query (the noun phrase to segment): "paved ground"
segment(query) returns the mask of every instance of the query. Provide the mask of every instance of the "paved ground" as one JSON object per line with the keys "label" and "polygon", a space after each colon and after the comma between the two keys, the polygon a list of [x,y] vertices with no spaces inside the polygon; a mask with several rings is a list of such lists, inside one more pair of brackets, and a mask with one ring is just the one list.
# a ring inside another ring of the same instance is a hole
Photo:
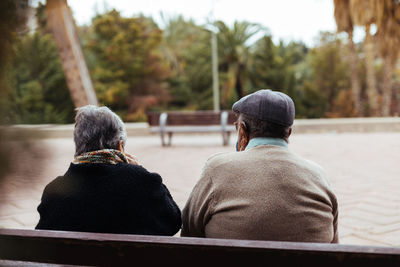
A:
{"label": "paved ground", "polygon": [[[290,150],[325,167],[339,201],[340,215],[339,227],[341,243],[350,244],[400,246],[400,133],[339,134],[298,134],[291,139]],[[44,186],[58,175],[65,172],[73,156],[74,146],[71,139],[45,139],[29,144],[14,141],[9,149],[13,156],[11,172],[1,184],[0,199],[0,227],[33,229],[38,220],[38,215],[36,211]],[[217,135],[174,135],[173,147],[161,148],[158,136],[136,137],[128,139],[127,151],[134,153],[148,170],[160,173],[179,206],[183,206],[199,176],[203,164],[208,157],[214,153],[233,150],[234,137],[231,141],[232,145],[228,147],[221,147],[221,137]]]}

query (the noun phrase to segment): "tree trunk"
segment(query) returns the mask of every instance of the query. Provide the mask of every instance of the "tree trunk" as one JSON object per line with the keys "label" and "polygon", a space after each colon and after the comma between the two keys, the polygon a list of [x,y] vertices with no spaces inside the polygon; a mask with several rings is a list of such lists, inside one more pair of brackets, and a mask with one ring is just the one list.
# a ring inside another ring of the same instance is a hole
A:
{"label": "tree trunk", "polygon": [[376,83],[374,64],[374,49],[372,41],[372,38],[370,34],[370,26],[369,23],[366,27],[366,34],[364,46],[366,57],[366,65],[367,91],[369,107],[370,111],[370,115],[375,116],[379,115],[378,104],[378,95]]}
{"label": "tree trunk", "polygon": [[400,116],[400,90],[398,87],[396,91],[395,90],[396,96],[397,112],[397,116]]}
{"label": "tree trunk", "polygon": [[353,99],[354,107],[358,116],[363,116],[363,107],[361,97],[361,87],[358,69],[358,67],[357,52],[352,38],[353,36],[353,32],[349,30],[348,35],[348,46],[350,58],[351,76],[352,95]]}
{"label": "tree trunk", "polygon": [[236,74],[236,78],[235,87],[238,98],[239,99],[243,97],[244,96],[244,92],[242,83],[240,73],[240,68],[238,68],[238,70]]}
{"label": "tree trunk", "polygon": [[392,95],[392,74],[393,70],[392,65],[392,58],[390,54],[391,53],[387,53],[384,59],[383,74],[383,96],[382,111],[382,115],[385,116],[390,116],[391,103]]}
{"label": "tree trunk", "polygon": [[55,41],[65,75],[68,87],[70,91],[71,97],[74,103],[75,107],[79,107],[90,104],[93,105],[98,105],[96,94],[93,86],[83,53],[80,46],[72,14],[66,0],[48,0],[46,5],[47,23]]}

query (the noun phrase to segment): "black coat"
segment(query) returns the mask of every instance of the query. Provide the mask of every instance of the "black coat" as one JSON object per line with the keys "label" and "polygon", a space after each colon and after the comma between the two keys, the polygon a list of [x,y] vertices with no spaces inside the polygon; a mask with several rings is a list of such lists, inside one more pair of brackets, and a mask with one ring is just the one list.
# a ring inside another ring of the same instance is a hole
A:
{"label": "black coat", "polygon": [[58,177],[46,186],[38,210],[41,219],[35,229],[111,233],[139,234],[150,235],[173,235],[178,232],[181,226],[181,212],[158,174],[149,172],[142,167],[125,163],[113,164],[71,164],[65,175]]}

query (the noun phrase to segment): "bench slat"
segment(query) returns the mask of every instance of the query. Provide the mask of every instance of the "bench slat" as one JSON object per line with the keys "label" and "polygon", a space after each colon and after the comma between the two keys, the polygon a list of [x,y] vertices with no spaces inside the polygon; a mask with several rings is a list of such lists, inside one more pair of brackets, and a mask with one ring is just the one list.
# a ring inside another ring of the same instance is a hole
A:
{"label": "bench slat", "polygon": [[184,266],[204,266],[220,264],[224,266],[248,266],[252,265],[265,266],[269,265],[292,266],[400,266],[400,249],[388,247],[371,247],[328,244],[235,240],[163,237],[155,236],[122,235],[26,230],[11,230],[1,229],[0,234],[0,259],[7,260],[65,264],[110,266],[123,265],[147,264],[149,266],[165,265]]}
{"label": "bench slat", "polygon": [[[193,112],[168,112],[168,117],[167,124],[170,125],[219,125],[221,121],[221,117],[220,112],[208,111],[197,111]],[[147,113],[148,122],[151,127],[159,125],[159,119],[160,113],[156,112]],[[236,120],[236,116],[233,111],[228,111],[228,124],[232,124]]]}
{"label": "bench slat", "polygon": [[[221,132],[223,127],[219,126],[205,126],[193,125],[191,126],[166,126],[165,128],[165,132],[173,132],[177,133],[179,132],[183,133],[192,132]],[[149,129],[151,133],[157,133],[161,131],[160,127],[153,127]],[[231,125],[230,125],[226,127],[226,131],[230,131],[231,132],[235,131],[235,127]]]}

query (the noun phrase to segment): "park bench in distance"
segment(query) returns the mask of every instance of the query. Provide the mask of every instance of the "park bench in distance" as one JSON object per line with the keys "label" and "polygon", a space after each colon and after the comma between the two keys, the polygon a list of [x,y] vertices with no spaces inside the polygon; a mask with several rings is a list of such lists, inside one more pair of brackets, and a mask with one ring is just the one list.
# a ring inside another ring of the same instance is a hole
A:
{"label": "park bench in distance", "polygon": [[304,266],[377,266],[381,267],[400,266],[400,248],[387,247],[356,246],[331,244],[284,242],[190,238],[132,235],[68,232],[32,230],[0,229],[0,266],[42,266],[43,263],[48,264],[99,266],[199,266]]}
{"label": "park bench in distance", "polygon": [[[236,120],[236,115],[231,111],[223,111],[219,112],[209,111],[187,111],[179,112],[173,111],[175,112],[151,112],[147,113],[148,121],[151,133],[159,133],[161,138],[162,146],[171,145],[172,133],[192,133],[221,132],[223,140],[223,145],[228,145],[230,133],[236,130],[232,123]],[[165,141],[165,135],[168,135],[168,142]]]}

